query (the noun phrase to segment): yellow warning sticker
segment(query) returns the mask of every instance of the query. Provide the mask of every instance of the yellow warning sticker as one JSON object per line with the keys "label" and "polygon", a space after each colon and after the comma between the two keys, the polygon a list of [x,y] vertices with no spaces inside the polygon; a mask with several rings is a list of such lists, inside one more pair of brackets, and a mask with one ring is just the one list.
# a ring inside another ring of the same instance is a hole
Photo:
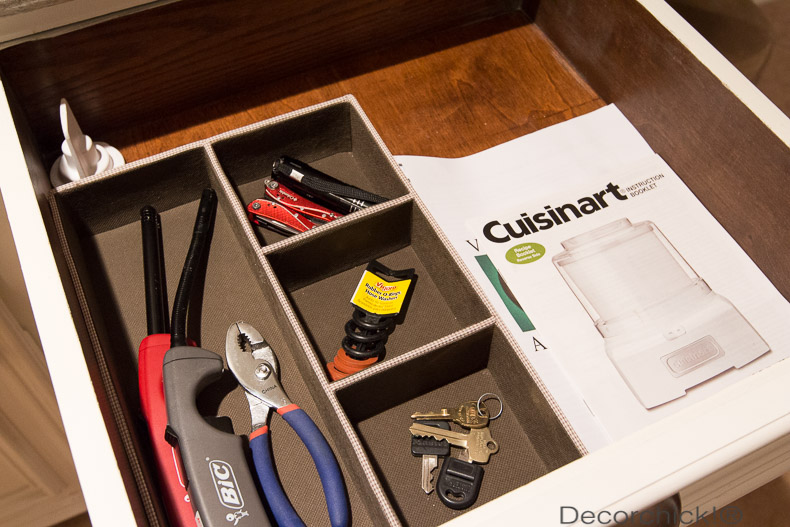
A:
{"label": "yellow warning sticker", "polygon": [[353,305],[370,313],[378,315],[393,315],[399,313],[408,290],[411,283],[411,279],[390,282],[383,279],[371,272],[366,270],[351,300]]}

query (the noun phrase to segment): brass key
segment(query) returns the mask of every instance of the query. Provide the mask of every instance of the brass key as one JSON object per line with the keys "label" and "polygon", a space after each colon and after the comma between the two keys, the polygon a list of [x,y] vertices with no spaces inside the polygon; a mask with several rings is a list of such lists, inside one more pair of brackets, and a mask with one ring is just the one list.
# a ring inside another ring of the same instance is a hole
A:
{"label": "brass key", "polygon": [[412,414],[411,418],[417,420],[449,420],[465,428],[472,429],[484,428],[488,426],[489,420],[489,416],[485,405],[481,404],[480,408],[481,412],[478,412],[476,400],[461,404],[459,407],[450,409],[444,408],[439,412],[431,412],[423,413],[419,412]]}
{"label": "brass key", "polygon": [[409,430],[413,436],[422,437],[431,437],[438,440],[447,440],[450,445],[465,449],[469,461],[484,464],[489,462],[490,455],[497,453],[499,449],[499,445],[491,436],[488,428],[473,428],[466,434],[443,430],[438,428],[418,423],[413,423]]}

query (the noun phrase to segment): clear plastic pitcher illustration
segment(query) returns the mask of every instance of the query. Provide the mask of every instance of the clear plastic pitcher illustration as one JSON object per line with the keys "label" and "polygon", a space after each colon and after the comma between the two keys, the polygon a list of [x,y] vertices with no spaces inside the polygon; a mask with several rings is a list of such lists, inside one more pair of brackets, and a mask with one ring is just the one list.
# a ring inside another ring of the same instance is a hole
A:
{"label": "clear plastic pitcher illustration", "polygon": [[634,224],[624,218],[562,242],[564,250],[553,258],[554,263],[603,336],[607,355],[637,398],[648,409],[685,395],[686,390],[733,367],[740,368],[769,351],[767,344],[729,301],[711,290],[652,222],[646,221]]}

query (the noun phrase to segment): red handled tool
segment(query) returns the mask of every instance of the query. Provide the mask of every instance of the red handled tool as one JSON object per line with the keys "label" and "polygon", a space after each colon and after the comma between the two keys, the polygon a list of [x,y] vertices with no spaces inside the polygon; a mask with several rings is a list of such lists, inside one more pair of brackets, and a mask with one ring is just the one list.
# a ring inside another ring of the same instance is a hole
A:
{"label": "red handled tool", "polygon": [[304,232],[324,223],[340,218],[342,215],[312,201],[294,191],[281,183],[267,177],[265,181],[266,189],[264,198],[254,200],[247,205],[248,216],[253,223],[285,235],[291,235]]}
{"label": "red handled tool", "polygon": [[264,180],[266,187],[265,193],[267,198],[284,206],[294,211],[299,212],[316,223],[323,223],[338,219],[343,215],[314,202],[299,194],[285,185],[271,178],[267,178]]}
{"label": "red handled tool", "polygon": [[142,410],[148,424],[149,436],[153,447],[160,476],[160,485],[169,521],[172,526],[191,527],[196,525],[195,516],[185,486],[185,481],[179,457],[173,448],[165,439],[167,417],[163,386],[163,361],[165,354],[170,348],[170,334],[162,253],[161,224],[157,211],[151,205],[141,208],[141,221],[143,245],[147,323],[148,336],[140,343],[138,359],[138,371],[139,387]]}
{"label": "red handled tool", "polygon": [[287,236],[305,232],[317,226],[305,216],[267,199],[256,199],[247,205],[248,216],[253,223]]}

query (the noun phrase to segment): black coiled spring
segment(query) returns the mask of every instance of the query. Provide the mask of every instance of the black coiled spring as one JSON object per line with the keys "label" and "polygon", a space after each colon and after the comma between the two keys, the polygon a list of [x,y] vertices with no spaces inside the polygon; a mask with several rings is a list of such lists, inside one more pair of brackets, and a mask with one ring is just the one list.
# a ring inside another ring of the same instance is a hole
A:
{"label": "black coiled spring", "polygon": [[342,341],[342,347],[350,358],[357,360],[364,360],[379,356],[383,354],[388,337],[395,328],[395,317],[384,317],[370,314],[356,308],[351,319],[346,323],[345,328],[346,335]]}

